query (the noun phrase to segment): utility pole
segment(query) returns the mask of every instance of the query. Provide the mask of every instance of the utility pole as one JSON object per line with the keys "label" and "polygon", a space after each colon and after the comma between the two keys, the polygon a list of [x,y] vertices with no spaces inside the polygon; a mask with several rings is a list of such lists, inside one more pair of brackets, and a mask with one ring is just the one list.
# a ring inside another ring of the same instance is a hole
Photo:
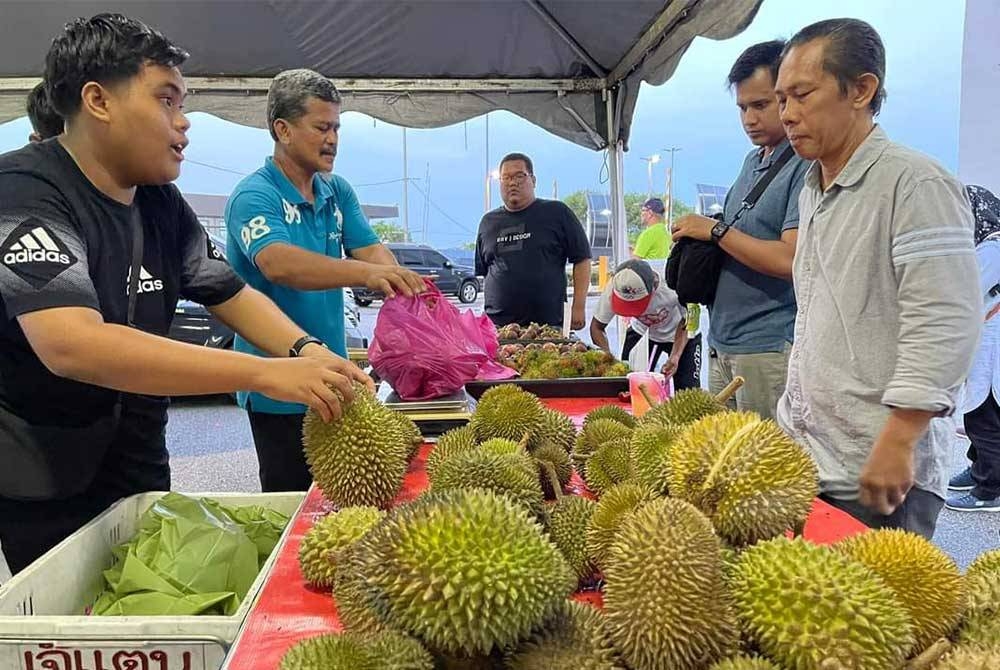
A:
{"label": "utility pole", "polygon": [[678,147],[663,148],[662,151],[669,152],[670,154],[670,161],[669,176],[667,186],[668,203],[667,208],[668,216],[667,223],[668,231],[672,226],[673,210],[674,210],[672,194],[674,171],[674,153],[682,149]]}
{"label": "utility pole", "polygon": [[426,165],[425,181],[424,184],[425,194],[423,218],[423,228],[422,241],[425,245],[428,240],[429,225],[430,195],[430,172],[429,161]]}
{"label": "utility pole", "polygon": [[408,221],[408,179],[407,156],[407,130],[404,126],[402,130],[403,134],[403,188],[402,211],[404,234],[404,241],[411,242]]}

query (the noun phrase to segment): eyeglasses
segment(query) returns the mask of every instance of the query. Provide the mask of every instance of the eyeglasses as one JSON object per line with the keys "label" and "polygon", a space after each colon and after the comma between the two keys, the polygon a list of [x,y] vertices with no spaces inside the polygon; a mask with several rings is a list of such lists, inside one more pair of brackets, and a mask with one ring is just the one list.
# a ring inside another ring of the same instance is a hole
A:
{"label": "eyeglasses", "polygon": [[524,182],[530,175],[524,172],[521,172],[510,175],[504,175],[500,177],[500,181],[502,184],[509,185],[520,184]]}

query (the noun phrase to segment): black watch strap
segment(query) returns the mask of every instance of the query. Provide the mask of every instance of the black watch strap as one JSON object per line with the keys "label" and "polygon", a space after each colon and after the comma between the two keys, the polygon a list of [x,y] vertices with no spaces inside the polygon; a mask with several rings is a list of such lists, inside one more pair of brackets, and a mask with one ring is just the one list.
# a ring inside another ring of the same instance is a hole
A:
{"label": "black watch strap", "polygon": [[297,340],[292,346],[289,351],[289,357],[299,357],[303,348],[309,344],[317,344],[326,347],[325,343],[315,337],[307,335]]}
{"label": "black watch strap", "polygon": [[711,229],[711,238],[717,245],[730,229],[733,224],[723,222],[719,222]]}

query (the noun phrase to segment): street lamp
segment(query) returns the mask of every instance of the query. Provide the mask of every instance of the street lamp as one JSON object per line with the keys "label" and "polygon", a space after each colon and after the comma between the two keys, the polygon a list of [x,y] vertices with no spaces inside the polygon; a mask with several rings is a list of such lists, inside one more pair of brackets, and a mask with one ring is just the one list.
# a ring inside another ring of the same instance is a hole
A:
{"label": "street lamp", "polygon": [[660,161],[660,154],[654,154],[648,157],[641,157],[641,160],[646,161],[647,163],[648,192],[647,197],[651,198],[653,193],[652,178],[652,166]]}
{"label": "street lamp", "polygon": [[672,191],[674,171],[674,156],[675,152],[680,151],[679,147],[662,148],[662,151],[670,153],[670,164],[668,184],[668,195],[667,214],[668,212],[667,227],[669,231],[672,227],[673,203],[672,198]]}
{"label": "street lamp", "polygon": [[485,181],[484,210],[485,212],[489,212],[492,208],[492,202],[491,185],[493,180],[499,180],[499,170],[493,169],[487,173]]}

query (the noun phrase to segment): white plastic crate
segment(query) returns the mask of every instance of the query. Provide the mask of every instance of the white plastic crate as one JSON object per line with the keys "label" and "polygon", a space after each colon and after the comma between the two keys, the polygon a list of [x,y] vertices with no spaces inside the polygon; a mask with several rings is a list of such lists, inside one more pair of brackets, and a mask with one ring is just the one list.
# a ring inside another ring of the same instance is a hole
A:
{"label": "white plastic crate", "polygon": [[[85,611],[92,606],[104,587],[102,573],[114,563],[112,548],[136,535],[140,518],[165,492],[149,492],[121,500],[0,587],[0,669],[11,670],[218,670],[254,602],[288,533],[290,523],[234,616],[136,616],[118,617],[86,616]],[[304,499],[304,493],[239,494],[229,493],[196,493],[190,497],[215,499],[228,506],[260,505],[294,517]]]}

